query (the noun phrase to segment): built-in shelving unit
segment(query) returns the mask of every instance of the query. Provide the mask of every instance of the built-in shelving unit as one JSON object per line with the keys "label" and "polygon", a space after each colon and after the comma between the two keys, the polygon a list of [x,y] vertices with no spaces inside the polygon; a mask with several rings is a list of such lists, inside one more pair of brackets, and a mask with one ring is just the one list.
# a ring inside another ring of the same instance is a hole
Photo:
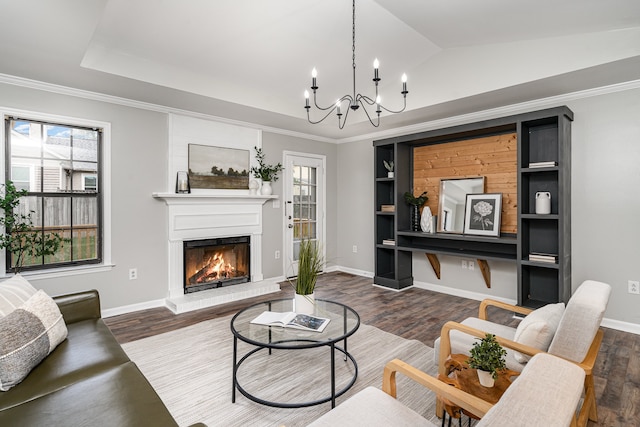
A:
{"label": "built-in shelving unit", "polygon": [[[461,256],[477,259],[487,286],[490,287],[490,271],[487,261],[508,261],[516,263],[518,278],[518,304],[531,307],[568,300],[571,292],[570,173],[570,150],[572,111],[565,107],[551,109],[449,128],[375,141],[375,228],[376,254],[374,283],[394,289],[401,289],[412,285],[412,253],[424,252],[439,278],[441,273],[437,255]],[[404,191],[413,191],[413,147],[438,144],[510,132],[517,132],[517,233],[504,233],[499,237],[490,237],[443,233],[432,234],[410,231],[409,207],[403,200]],[[551,214],[537,214],[535,208],[537,192],[549,192],[551,196]],[[395,162],[395,176],[389,179],[382,160]],[[531,253],[548,255],[552,258],[543,261],[529,260]],[[552,162],[540,168],[542,162]]]}

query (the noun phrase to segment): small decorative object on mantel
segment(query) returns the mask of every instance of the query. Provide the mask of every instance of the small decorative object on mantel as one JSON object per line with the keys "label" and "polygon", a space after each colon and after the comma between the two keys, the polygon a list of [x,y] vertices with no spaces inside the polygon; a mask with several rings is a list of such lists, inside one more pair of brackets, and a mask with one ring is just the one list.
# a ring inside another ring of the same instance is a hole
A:
{"label": "small decorative object on mantel", "polygon": [[404,197],[407,204],[411,205],[411,231],[420,231],[420,213],[419,209],[428,199],[427,195],[426,197],[427,191],[416,197],[411,192],[405,192]]}
{"label": "small decorative object on mantel", "polygon": [[298,270],[295,282],[290,282],[295,289],[294,312],[302,314],[313,314],[315,310],[315,287],[318,275],[322,272],[324,262],[320,245],[317,241],[302,239],[300,245],[298,259]]}
{"label": "small decorative object on mantel", "polygon": [[489,236],[499,236],[500,233],[502,193],[487,193],[485,194],[466,194],[464,233],[469,234]]}
{"label": "small decorative object on mantel", "polygon": [[275,165],[269,165],[265,163],[265,155],[261,148],[255,147],[254,148],[256,152],[256,159],[258,162],[258,167],[251,167],[251,171],[253,174],[254,178],[258,178],[262,180],[261,195],[271,195],[273,190],[270,183],[278,180],[278,173],[284,169],[280,162]]}
{"label": "small decorative object on mantel", "polygon": [[497,378],[497,370],[504,369],[506,365],[505,359],[507,352],[497,341],[495,335],[487,333],[483,339],[476,338],[480,342],[474,342],[470,353],[471,355],[467,362],[470,367],[477,370],[480,384],[486,387],[493,387],[495,379]]}
{"label": "small decorative object on mantel", "polygon": [[432,218],[432,214],[430,209],[431,208],[427,206],[423,208],[421,216],[420,225],[421,228],[423,232],[428,233],[433,233],[434,231],[432,228],[433,223]]}
{"label": "small decorative object on mantel", "polygon": [[259,185],[258,181],[252,179],[249,183],[249,187],[250,195],[256,195],[257,193],[257,191],[260,187],[260,183]]}
{"label": "small decorative object on mantel", "polygon": [[394,178],[394,162],[392,161],[387,162],[386,160],[383,160],[383,163],[388,172],[387,173],[388,178]]}
{"label": "small decorative object on mantel", "polygon": [[190,188],[189,177],[186,171],[179,171],[178,173],[177,171],[176,184],[176,188],[175,192],[178,193],[190,193]]}

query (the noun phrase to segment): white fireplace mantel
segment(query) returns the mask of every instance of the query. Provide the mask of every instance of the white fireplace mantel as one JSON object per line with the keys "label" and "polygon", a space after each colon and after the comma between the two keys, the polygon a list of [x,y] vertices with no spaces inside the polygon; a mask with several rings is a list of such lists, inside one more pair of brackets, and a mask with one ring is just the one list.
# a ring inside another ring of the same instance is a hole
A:
{"label": "white fireplace mantel", "polygon": [[161,193],[157,192],[151,194],[155,198],[164,200],[167,205],[186,204],[218,203],[223,204],[264,204],[267,200],[278,199],[278,195],[261,195],[239,194],[218,194],[196,193]]}
{"label": "white fireplace mantel", "polygon": [[[262,269],[262,207],[268,200],[277,199],[277,195],[223,194],[195,193],[182,194],[157,192],[152,194],[154,198],[164,201],[168,207],[168,244],[169,260],[168,264],[169,288],[166,302],[168,307],[176,313],[202,308],[237,300],[256,296],[280,290],[278,283],[267,283],[263,280]],[[184,295],[183,258],[183,241],[191,240],[238,236],[251,235],[250,257],[251,261],[251,279],[249,283],[202,291]]]}

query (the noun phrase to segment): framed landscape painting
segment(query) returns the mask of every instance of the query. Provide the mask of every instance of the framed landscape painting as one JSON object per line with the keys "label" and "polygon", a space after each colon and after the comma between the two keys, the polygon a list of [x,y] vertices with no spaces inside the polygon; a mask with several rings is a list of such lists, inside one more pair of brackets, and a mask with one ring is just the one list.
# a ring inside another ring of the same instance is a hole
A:
{"label": "framed landscape painting", "polygon": [[237,149],[210,146],[194,144],[188,144],[188,166],[189,180],[191,188],[208,189],[249,189],[250,156],[250,151]]}
{"label": "framed landscape painting", "polygon": [[486,193],[484,194],[466,194],[464,233],[469,234],[489,236],[499,236],[500,232],[501,211],[502,193]]}

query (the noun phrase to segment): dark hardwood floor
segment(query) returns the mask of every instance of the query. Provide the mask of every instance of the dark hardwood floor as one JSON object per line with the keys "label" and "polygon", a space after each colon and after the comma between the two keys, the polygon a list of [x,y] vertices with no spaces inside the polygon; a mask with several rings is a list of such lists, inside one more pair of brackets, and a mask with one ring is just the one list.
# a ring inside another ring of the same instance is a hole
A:
{"label": "dark hardwood floor", "polygon": [[[461,321],[470,316],[477,316],[479,301],[472,300],[415,288],[397,292],[374,287],[370,278],[337,272],[320,276],[316,290],[316,297],[344,303],[355,309],[364,323],[405,338],[419,340],[432,348],[435,339],[439,336],[442,325],[449,320]],[[590,422],[589,426],[640,426],[640,336],[605,328],[605,332],[595,371],[599,420],[598,424]],[[293,289],[284,283],[281,292],[178,315],[174,314],[165,308],[156,308],[104,319],[119,341],[123,343],[177,329],[210,319],[233,314],[250,304],[276,298],[293,297]],[[490,319],[506,324],[516,325],[517,321],[508,313],[495,309],[489,312]]]}

